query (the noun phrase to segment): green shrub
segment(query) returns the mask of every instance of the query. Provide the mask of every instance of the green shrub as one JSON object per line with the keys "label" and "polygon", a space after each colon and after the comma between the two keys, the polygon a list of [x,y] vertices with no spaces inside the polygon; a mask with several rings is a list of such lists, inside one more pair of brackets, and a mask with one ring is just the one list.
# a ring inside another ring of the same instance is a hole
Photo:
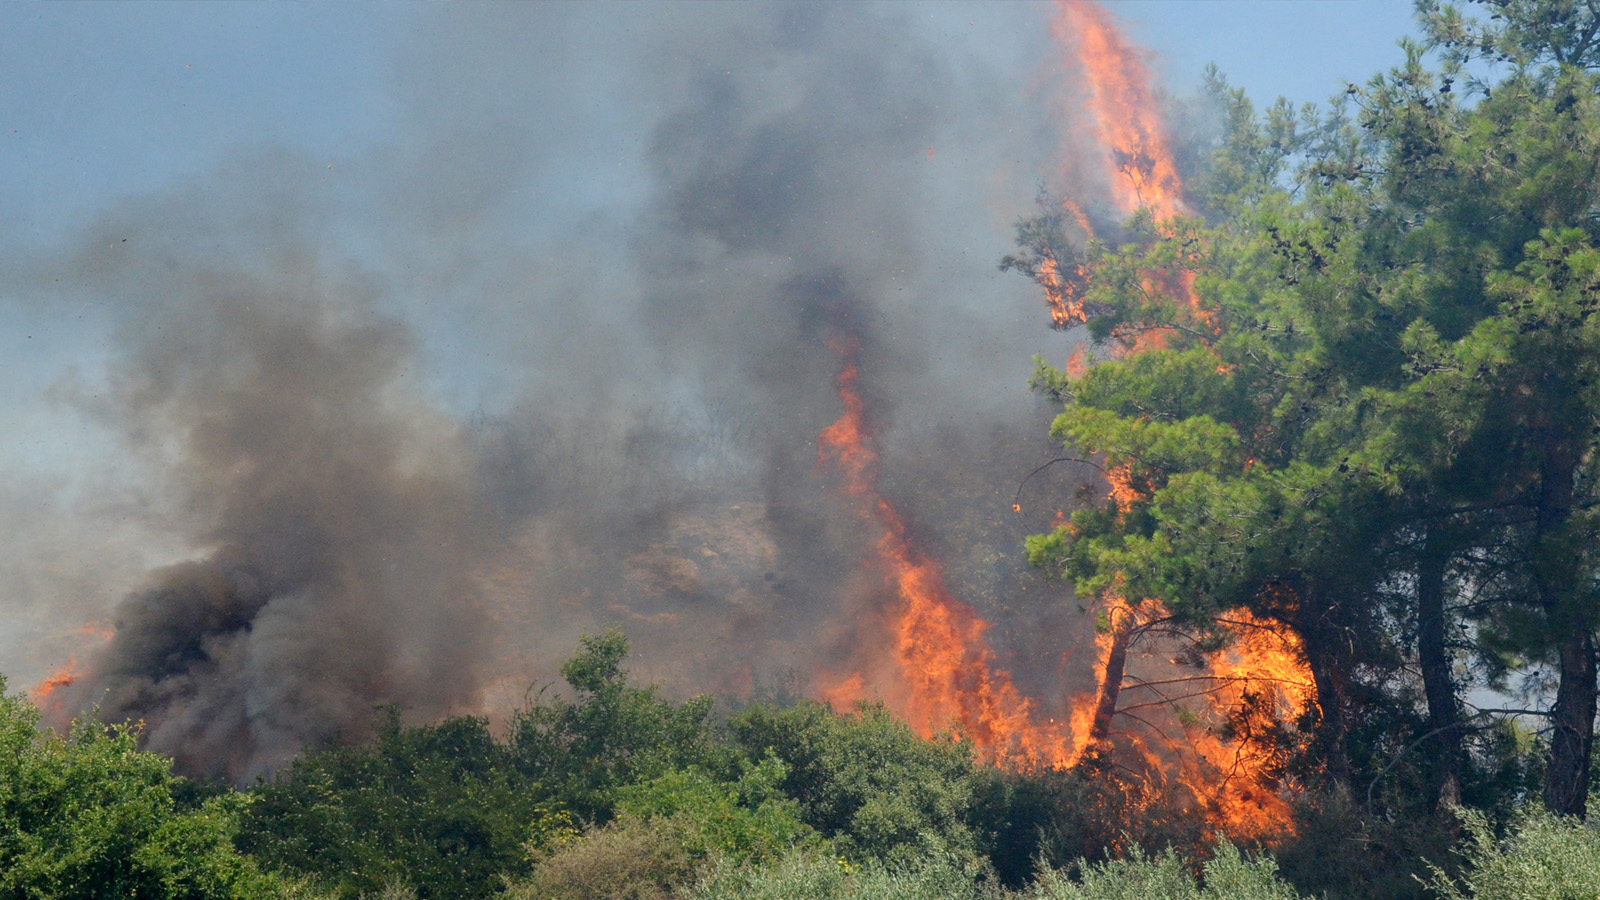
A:
{"label": "green shrub", "polygon": [[639,781],[666,776],[678,766],[710,765],[719,747],[709,723],[709,700],[676,705],[660,697],[654,688],[630,686],[621,664],[629,646],[620,632],[599,637],[588,638],[561,671],[578,696],[572,701],[558,696],[515,714],[508,737],[499,739],[482,718],[456,717],[431,726],[403,727],[397,711],[389,710],[370,745],[316,750],[299,759],[276,781],[258,786],[241,846],[275,869],[315,877],[345,899],[375,894],[391,885],[411,885],[421,900],[469,900],[494,896],[507,878],[520,878],[532,871],[529,850],[558,846],[585,826],[610,821],[620,792]]}
{"label": "green shrub", "polygon": [[1149,782],[1097,758],[1069,770],[1050,770],[1016,773],[987,769],[976,772],[973,820],[981,851],[988,857],[1004,883],[1015,888],[1038,876],[1041,869],[1067,867],[1083,859],[1092,862],[1113,858],[1133,847],[1173,847],[1184,857],[1199,856],[1210,847],[1202,817],[1180,806],[1181,797],[1170,791],[1158,791]]}
{"label": "green shrub", "polygon": [[830,839],[851,859],[893,859],[905,861],[947,855],[976,858],[976,844],[968,820],[972,811],[974,766],[967,745],[949,741],[922,741],[907,725],[880,706],[864,706],[853,714],[839,715],[819,704],[809,702],[785,709],[756,705],[729,721],[735,742],[753,759],[774,755],[789,768],[780,785],[784,793],[798,801],[801,819]]}
{"label": "green shrub", "polygon": [[1600,896],[1600,830],[1573,818],[1556,816],[1540,809],[1522,814],[1513,824],[1505,838],[1497,839],[1486,817],[1477,811],[1461,810],[1459,814],[1469,834],[1463,849],[1466,866],[1464,873],[1455,879],[1436,867],[1429,885],[1443,900],[1594,900]]}
{"label": "green shrub", "polygon": [[1304,893],[1333,900],[1422,900],[1429,895],[1422,880],[1429,874],[1424,858],[1452,864],[1461,832],[1457,819],[1447,811],[1428,812],[1423,808],[1414,808],[1409,815],[1372,815],[1342,792],[1302,798],[1296,804],[1293,835],[1280,842],[1273,850],[1282,875]]}
{"label": "green shrub", "polygon": [[680,817],[662,817],[646,820],[625,814],[605,826],[560,847],[541,860],[527,879],[512,883],[504,895],[507,900],[668,900],[677,888],[690,882],[703,859],[696,859],[690,825]]}
{"label": "green shrub", "polygon": [[686,896],[691,900],[981,900],[1003,896],[998,888],[983,878],[972,864],[945,856],[933,856],[911,863],[886,864],[874,861],[859,865],[837,856],[813,852],[791,854],[763,867],[741,867],[725,864],[714,869]]}
{"label": "green shrub", "polygon": [[538,781],[554,800],[584,822],[603,823],[611,817],[620,788],[692,766],[727,770],[733,761],[711,723],[712,700],[702,695],[679,705],[662,698],[654,686],[638,687],[629,683],[622,663],[628,652],[628,641],[619,631],[611,631],[602,636],[584,636],[578,653],[560,669],[565,680],[577,691],[575,700],[557,696],[514,714],[508,748],[515,766],[525,778]]}
{"label": "green shrub", "polygon": [[90,721],[75,721],[67,738],[38,728],[38,711],[22,697],[4,693],[5,681],[0,676],[0,900],[122,900],[128,898],[199,900],[276,897],[284,887],[235,850],[233,842],[248,798],[230,791],[210,798],[191,811],[179,811],[172,795],[180,780],[171,773],[171,759],[137,750],[137,725],[104,726]]}
{"label": "green shrub", "polygon": [[1213,858],[1204,864],[1201,877],[1197,878],[1172,850],[1151,858],[1135,848],[1126,859],[1099,863],[1086,863],[1078,866],[1078,880],[1069,880],[1061,870],[1047,870],[1027,896],[1031,900],[1299,900],[1300,894],[1278,877],[1275,865],[1269,857],[1250,859],[1231,844],[1224,842],[1217,847]]}
{"label": "green shrub", "polygon": [[817,833],[798,818],[798,803],[782,794],[779,785],[789,770],[778,758],[769,757],[756,764],[749,764],[736,782],[720,782],[698,767],[668,773],[646,783],[625,787],[620,794],[619,811],[637,818],[676,818],[684,825],[689,848],[698,858],[723,857],[739,862],[776,857],[797,846],[817,844]]}
{"label": "green shrub", "polygon": [[503,875],[525,870],[525,844],[538,797],[514,770],[506,752],[481,719],[460,717],[429,726],[407,728],[391,710],[372,744],[364,747],[327,749],[302,756],[279,780],[257,787],[240,845],[275,869],[315,876],[344,898],[377,893],[396,883],[415,886],[421,899],[486,897],[497,891]]}

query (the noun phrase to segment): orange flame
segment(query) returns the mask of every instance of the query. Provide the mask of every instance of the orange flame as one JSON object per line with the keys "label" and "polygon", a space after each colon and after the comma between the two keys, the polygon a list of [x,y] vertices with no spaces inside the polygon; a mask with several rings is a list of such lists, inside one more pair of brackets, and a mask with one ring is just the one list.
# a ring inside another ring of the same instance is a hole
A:
{"label": "orange flame", "polygon": [[1315,687],[1305,665],[1301,641],[1292,631],[1237,610],[1221,626],[1232,637],[1228,648],[1208,656],[1209,676],[1198,680],[1211,682],[1205,711],[1184,724],[1190,752],[1181,762],[1178,780],[1195,794],[1205,806],[1213,828],[1236,839],[1255,840],[1284,832],[1291,819],[1291,809],[1279,783],[1285,761],[1275,733],[1305,710],[1315,708]]}
{"label": "orange flame", "polygon": [[[985,635],[989,625],[971,607],[952,596],[945,585],[942,567],[915,551],[900,511],[877,489],[878,450],[857,385],[859,340],[851,336],[832,344],[846,358],[837,384],[845,412],[819,438],[819,463],[830,463],[844,478],[846,493],[862,502],[878,532],[873,555],[895,588],[897,600],[891,625],[899,692],[891,703],[924,737],[952,726],[985,757],[1012,765],[1068,766],[1075,763],[1083,742],[1065,724],[1035,722],[1034,703],[1017,689],[1010,673],[1000,668]],[[859,672],[821,692],[836,708],[845,708],[866,696],[865,677]]]}
{"label": "orange flame", "polygon": [[[1203,804],[1213,829],[1240,838],[1260,838],[1288,827],[1289,810],[1274,773],[1282,771],[1281,749],[1268,739],[1316,701],[1297,636],[1239,612],[1223,627],[1232,638],[1227,649],[1209,655],[1202,673],[1155,681],[1132,680],[1133,685],[1157,691],[1153,702],[1118,706],[1131,641],[1161,641],[1142,632],[1168,615],[1165,605],[1153,597],[1131,605],[1114,588],[1102,598],[1107,619],[1096,640],[1101,685],[1093,702],[1076,704],[1072,731],[1111,753],[1111,717],[1147,706],[1164,707],[1180,727],[1165,731],[1134,715],[1146,728],[1117,734],[1144,761],[1152,778],[1180,783]],[[1182,182],[1141,53],[1116,28],[1108,12],[1089,0],[1058,0],[1053,34],[1085,74],[1091,130],[1104,152],[1113,200],[1126,215],[1147,208],[1164,238],[1174,236],[1173,218],[1185,213]],[[1085,266],[1063,275],[1056,260],[1046,252],[1035,280],[1043,286],[1056,328],[1085,322],[1084,299],[1092,274]],[[1194,288],[1199,245],[1190,245],[1174,270],[1143,273],[1144,290],[1183,299],[1203,325],[1217,331],[1210,312],[1199,308]],[[1126,515],[1152,488],[1126,464],[1108,470],[1109,498],[1118,514]],[[1164,348],[1178,332],[1159,326],[1116,333],[1121,357]],[[1085,360],[1077,354],[1067,363],[1070,377],[1082,376]],[[1180,685],[1197,691],[1172,699],[1160,685]],[[1178,702],[1193,697],[1204,698],[1198,715]],[[1088,233],[1088,222],[1070,202],[1066,207]]]}
{"label": "orange flame", "polygon": [[1045,290],[1047,303],[1052,319],[1052,327],[1062,331],[1085,321],[1082,293],[1087,284],[1085,270],[1080,266],[1076,267],[1071,278],[1064,277],[1058,260],[1047,254],[1039,263],[1035,279]]}
{"label": "orange flame", "polygon": [[[880,690],[892,707],[926,737],[952,726],[985,757],[1008,766],[1075,766],[1093,745],[1099,754],[1125,747],[1142,756],[1152,779],[1143,790],[1177,782],[1202,803],[1215,830],[1248,840],[1287,828],[1288,809],[1274,773],[1283,769],[1270,741],[1261,739],[1314,703],[1314,692],[1295,635],[1238,613],[1224,627],[1233,638],[1226,650],[1212,654],[1201,674],[1160,681],[1141,680],[1123,671],[1135,657],[1130,648],[1170,616],[1159,598],[1130,604],[1114,590],[1102,598],[1107,619],[1096,639],[1098,686],[1094,693],[1076,698],[1066,721],[1044,720],[999,662],[985,635],[990,626],[968,605],[950,595],[941,566],[915,550],[902,514],[877,488],[880,456],[860,390],[859,340],[851,334],[829,344],[844,360],[836,383],[844,412],[819,437],[819,463],[835,470],[876,531],[871,557],[894,587],[895,602],[888,618],[893,655],[878,683],[862,671],[832,679],[820,695],[835,708],[846,709]],[[1184,210],[1181,181],[1143,62],[1102,9],[1087,0],[1058,0],[1055,35],[1075,50],[1089,76],[1089,107],[1109,165],[1114,199],[1127,212],[1147,207],[1164,230]],[[1109,721],[1132,711],[1117,698],[1129,683],[1148,689],[1160,684],[1201,684],[1202,712],[1192,714],[1157,688],[1157,705],[1177,721],[1169,734],[1158,728],[1117,732],[1115,745]],[[1090,271],[1082,264],[1066,265],[1047,249],[1031,273],[1044,290],[1056,329],[1083,324]],[[1151,489],[1128,465],[1110,470],[1111,499],[1119,513],[1128,513]],[[1176,272],[1150,273],[1145,287],[1195,302],[1192,249]],[[1125,354],[1163,347],[1174,331],[1158,329],[1121,336]],[[1064,207],[1091,239],[1089,219],[1068,201]],[[1081,352],[1068,362],[1070,375],[1080,376],[1088,364]]]}
{"label": "orange flame", "polygon": [[[1184,212],[1183,183],[1142,53],[1119,32],[1107,10],[1089,0],[1057,0],[1057,15],[1052,26],[1054,36],[1087,77],[1086,105],[1090,114],[1091,129],[1106,154],[1105,163],[1115,204],[1127,215],[1141,208],[1148,209],[1164,235],[1171,236],[1165,223]],[[1162,290],[1196,308],[1193,273],[1188,270],[1153,276],[1148,288]],[[1132,335],[1123,341],[1133,354],[1165,346],[1170,334],[1159,329]],[[1048,303],[1060,329],[1057,297],[1045,283]],[[1088,272],[1080,272],[1074,295],[1081,296],[1087,284]],[[1086,220],[1076,206],[1066,205],[1086,226]],[[1209,316],[1197,309],[1203,322],[1210,325]],[[1080,298],[1077,321],[1082,322]]]}
{"label": "orange flame", "polygon": [[[76,683],[83,676],[82,667],[77,654],[72,654],[65,663],[33,686],[28,692],[30,700],[49,717],[56,717],[64,711],[59,708],[64,701],[60,694],[62,690]],[[70,632],[73,643],[84,653],[85,648],[104,644],[112,639],[116,630],[105,622],[93,621],[77,627]]]}
{"label": "orange flame", "polygon": [[80,665],[76,657],[72,657],[63,665],[54,672],[33,686],[28,693],[33,703],[42,708],[52,705],[54,693],[75,683],[81,675]]}
{"label": "orange flame", "polygon": [[1182,186],[1154,92],[1140,52],[1122,36],[1105,10],[1087,0],[1058,0],[1058,13],[1053,25],[1053,33],[1062,46],[1069,48],[1088,76],[1088,103],[1099,144],[1108,151],[1114,198],[1126,213],[1147,206],[1158,220],[1168,220],[1182,211]]}

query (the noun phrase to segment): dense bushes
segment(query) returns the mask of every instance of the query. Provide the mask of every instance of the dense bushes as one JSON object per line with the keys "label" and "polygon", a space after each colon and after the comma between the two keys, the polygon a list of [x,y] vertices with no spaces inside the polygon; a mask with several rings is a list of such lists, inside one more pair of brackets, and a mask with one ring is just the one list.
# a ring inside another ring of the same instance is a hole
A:
{"label": "dense bushes", "polygon": [[1484,815],[1464,810],[1461,814],[1470,837],[1464,849],[1467,871],[1457,879],[1436,868],[1430,886],[1444,900],[1589,900],[1600,896],[1600,832],[1575,820],[1537,811],[1521,814],[1505,836],[1497,836]]}
{"label": "dense bushes", "polygon": [[802,820],[833,840],[840,851],[852,858],[917,859],[939,855],[973,856],[976,847],[968,819],[972,809],[974,766],[967,746],[950,741],[920,741],[907,725],[882,708],[866,706],[849,715],[837,715],[820,704],[808,702],[783,710],[757,705],[728,723],[733,741],[748,756],[772,754],[788,767],[780,787],[798,802]]}
{"label": "dense bushes", "polygon": [[259,871],[255,863],[233,848],[240,811],[249,805],[249,796],[224,792],[190,809],[181,809],[174,796],[181,782],[171,771],[172,760],[136,749],[137,727],[105,727],[84,721],[75,722],[68,737],[37,729],[38,712],[20,696],[6,694],[4,677],[0,677],[0,897],[4,900],[161,898],[206,899],[275,897],[285,885]]}
{"label": "dense bushes", "polygon": [[980,900],[1271,900],[1433,897],[1442,900],[1512,900],[1600,896],[1600,832],[1568,819],[1526,812],[1501,833],[1484,814],[1454,812],[1390,821],[1336,795],[1301,807],[1296,834],[1268,853],[1206,843],[1198,823],[1109,769],[1091,764],[1066,772],[1006,773],[977,763],[959,740],[922,740],[882,708],[867,706],[843,716],[815,703],[750,707],[718,724],[703,698],[677,704],[626,680],[626,641],[614,634],[587,640],[563,670],[573,690],[518,713],[503,732],[472,716],[408,727],[389,709],[369,745],[310,751],[277,778],[244,792],[189,783],[172,775],[168,759],[136,750],[137,729],[76,725],[69,738],[36,731],[37,714],[22,698],[0,695],[0,898],[371,898],[375,900],[506,897],[510,900],[715,900],[768,897],[801,900]]}
{"label": "dense bushes", "polygon": [[492,894],[503,875],[525,869],[524,843],[539,812],[533,783],[516,772],[508,749],[479,718],[453,718],[437,725],[405,728],[391,709],[371,745],[358,748],[331,748],[304,755],[281,777],[250,792],[257,800],[247,812],[240,846],[274,868],[313,875],[345,896],[377,891],[390,884],[416,885],[422,897],[480,898]]}

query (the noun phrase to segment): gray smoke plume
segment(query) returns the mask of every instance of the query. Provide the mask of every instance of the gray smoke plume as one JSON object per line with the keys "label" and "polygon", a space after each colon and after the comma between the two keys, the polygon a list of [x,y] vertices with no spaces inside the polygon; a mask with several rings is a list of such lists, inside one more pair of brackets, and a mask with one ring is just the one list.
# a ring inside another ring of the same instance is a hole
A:
{"label": "gray smoke plume", "polygon": [[1068,655],[1081,625],[1066,587],[1042,583],[1021,560],[1021,536],[1046,526],[1077,476],[1057,469],[1030,481],[1021,518],[1010,510],[1019,481],[1050,456],[1045,405],[1025,387],[1035,352],[1061,362],[1070,350],[1029,283],[995,270],[1060,138],[1030,83],[1047,57],[1038,8],[804,4],[482,5],[433,9],[393,68],[399,135],[379,148],[328,164],[287,150],[245,151],[197,183],[121,204],[72,248],[5,276],[31,293],[90,309],[108,337],[103,378],[81,373],[59,389],[133,459],[149,533],[183,546],[169,564],[134,579],[109,613],[116,635],[90,658],[58,709],[98,702],[106,719],[144,718],[150,744],[194,771],[246,777],[272,768],[307,742],[362,736],[377,704],[396,703],[417,720],[459,711],[502,711],[553,670],[581,633],[616,624],[634,639],[637,673],[680,691],[741,691],[849,663],[877,633],[885,587],[863,565],[866,524],[818,465],[816,436],[840,414],[834,341],[847,333],[861,340],[861,383],[883,443],[884,491],[906,512],[918,543],[947,564],[953,590],[995,623],[993,639],[1023,685],[1051,708],[1084,686]]}
{"label": "gray smoke plume", "polygon": [[[146,720],[150,745],[175,756],[189,770],[241,774],[261,771],[305,743],[365,725],[376,702],[400,700],[421,716],[440,716],[475,691],[486,621],[483,597],[471,574],[502,537],[489,517],[469,464],[462,428],[424,403],[406,377],[417,358],[416,341],[404,323],[374,308],[375,289],[361,276],[328,271],[303,253],[277,253],[267,275],[186,258],[176,272],[130,260],[108,263],[104,286],[141,311],[121,326],[122,346],[95,409],[125,435],[131,449],[161,465],[167,491],[201,555],[156,571],[114,611],[115,634],[74,687],[75,699],[99,703],[104,718]],[[129,222],[105,223],[101,233],[133,233]]]}

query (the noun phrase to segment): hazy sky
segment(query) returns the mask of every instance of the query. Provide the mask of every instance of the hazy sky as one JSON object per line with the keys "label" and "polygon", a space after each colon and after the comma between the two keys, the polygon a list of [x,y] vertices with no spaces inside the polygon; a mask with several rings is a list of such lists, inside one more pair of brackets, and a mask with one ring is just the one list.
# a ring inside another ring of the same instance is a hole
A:
{"label": "hazy sky", "polygon": [[[114,197],[153,188],[212,164],[231,147],[272,141],[337,160],[384,141],[399,114],[392,96],[399,55],[428,36],[416,29],[440,14],[432,4],[192,3],[68,3],[0,5],[0,76],[8,88],[0,97],[0,199],[10,240],[49,238],[83,221]],[[1123,0],[1109,4],[1139,42],[1151,49],[1171,91],[1191,90],[1211,62],[1262,103],[1282,94],[1295,101],[1319,101],[1399,60],[1395,40],[1412,29],[1410,4],[1404,0]],[[916,11],[957,30],[964,20],[991,40],[994,57],[1025,72],[1030,60],[1017,58],[1029,35],[1001,32],[1019,21],[1014,4],[930,3]],[[626,33],[630,8],[623,5],[615,26]],[[718,4],[709,3],[703,14],[718,16]]]}
{"label": "hazy sky", "polygon": [[[496,297],[513,289],[595,296],[639,290],[637,266],[605,255],[606,242],[639,241],[635,221],[677,174],[661,158],[662,124],[676,104],[673,55],[693,46],[713,60],[743,58],[740,4],[614,4],[597,12],[553,5],[317,3],[7,3],[0,6],[0,343],[0,669],[25,688],[76,646],[63,627],[104,615],[149,565],[194,553],[198,532],[175,526],[160,445],[96,403],[112,386],[105,367],[148,339],[159,290],[146,284],[123,301],[119,278],[153,279],[188,260],[267,251],[233,244],[290,230],[328,257],[368,270],[384,307],[417,331],[417,390],[460,417],[510,408],[540,379],[540,395],[560,403],[562,367],[550,364],[536,378],[506,364],[524,354],[559,359],[584,335],[627,333],[644,327],[624,313],[587,312],[579,325],[542,328]],[[1192,94],[1209,62],[1264,104],[1276,96],[1318,102],[1400,60],[1396,40],[1411,30],[1410,4],[1401,0],[1127,0],[1110,4],[1176,97]],[[877,7],[935,53],[947,47],[950,69],[1022,112],[985,128],[1029,130],[1044,113],[1026,106],[1052,76],[1047,3],[902,3]],[[1008,223],[1032,200],[1021,187],[1042,176],[1009,146],[944,121],[924,164],[938,169],[946,205],[989,212],[943,237],[935,274],[957,285],[994,278],[994,260],[1009,247]],[[1016,345],[948,325],[970,343],[947,345],[971,367],[992,351],[994,378],[1023,395],[1031,352],[1055,352],[1047,330]],[[134,270],[107,261],[127,243],[152,253]],[[693,395],[695,373],[687,369],[650,387]],[[1023,285],[998,281],[997,295],[1028,303]],[[519,253],[540,260],[524,273],[506,261]],[[565,316],[559,306],[534,306],[532,315]],[[781,102],[784,84],[759,86]],[[911,208],[908,220],[941,215]]]}

